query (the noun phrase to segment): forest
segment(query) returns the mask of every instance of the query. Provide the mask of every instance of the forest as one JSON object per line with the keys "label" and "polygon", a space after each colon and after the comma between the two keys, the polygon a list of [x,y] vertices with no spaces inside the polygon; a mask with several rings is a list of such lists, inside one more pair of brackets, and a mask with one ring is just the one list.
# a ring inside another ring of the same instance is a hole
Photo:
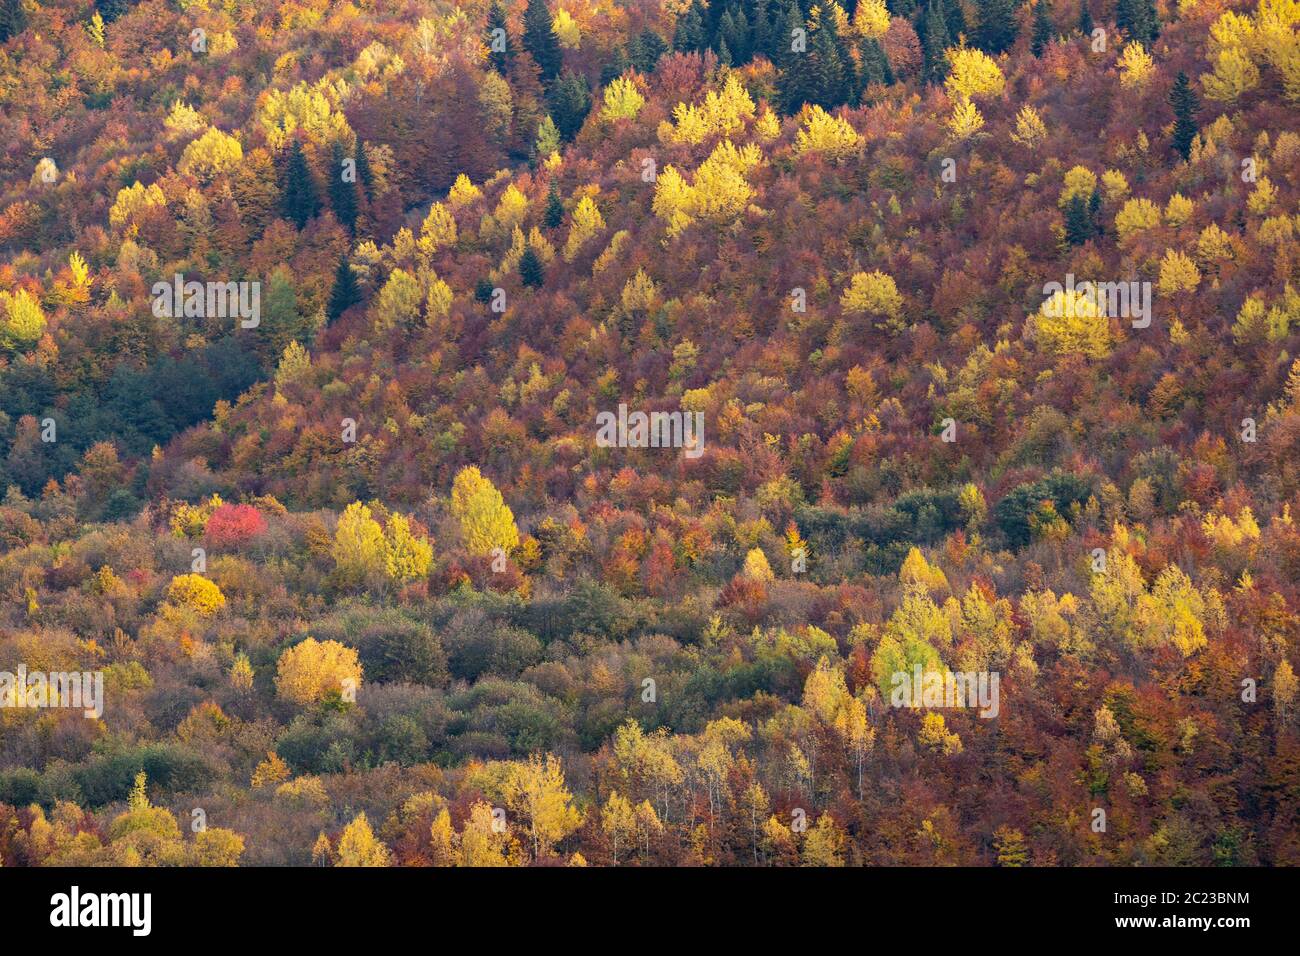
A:
{"label": "forest", "polygon": [[[1292,866],[1300,858],[1300,228],[1300,0],[0,0],[0,866]],[[63,675],[86,675],[85,697],[70,707]]]}

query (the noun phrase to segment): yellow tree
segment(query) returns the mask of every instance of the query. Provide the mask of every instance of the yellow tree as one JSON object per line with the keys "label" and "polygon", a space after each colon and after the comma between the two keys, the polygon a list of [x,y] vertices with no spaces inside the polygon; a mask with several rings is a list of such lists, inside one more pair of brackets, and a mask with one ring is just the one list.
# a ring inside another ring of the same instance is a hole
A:
{"label": "yellow tree", "polygon": [[976,136],[981,132],[985,124],[984,118],[972,99],[962,98],[955,103],[952,113],[946,123],[949,139],[954,142],[961,142]]}
{"label": "yellow tree", "polygon": [[453,484],[451,506],[452,515],[459,522],[463,543],[472,555],[488,555],[497,547],[508,553],[518,546],[519,535],[513,514],[492,482],[481,474],[477,467],[469,466],[458,472]]}
{"label": "yellow tree", "polygon": [[174,577],[167,590],[166,599],[172,605],[193,611],[204,617],[213,616],[225,606],[226,600],[220,589],[216,584],[197,574],[187,574]]}
{"label": "yellow tree", "polygon": [[1118,62],[1121,86],[1130,89],[1143,87],[1155,73],[1153,60],[1142,44],[1137,42],[1126,43]]}
{"label": "yellow tree", "polygon": [[1005,90],[1005,77],[996,62],[984,52],[974,48],[961,47],[949,49],[946,54],[950,67],[945,86],[950,96],[956,99],[969,99],[998,96]]}
{"label": "yellow tree", "polygon": [[456,219],[443,203],[434,203],[431,208],[422,225],[418,248],[422,256],[426,260],[439,250],[455,244],[458,236]]}
{"label": "yellow tree", "polygon": [[1075,289],[1054,292],[1031,318],[1030,325],[1036,342],[1041,349],[1052,354],[1080,354],[1094,358],[1106,357],[1111,347],[1111,336],[1108,318],[1101,314],[1095,297]]}
{"label": "yellow tree", "polygon": [[809,830],[805,839],[802,854],[803,861],[802,865],[808,867],[844,867],[843,851],[846,841],[845,834],[828,813],[823,813],[813,828]]}
{"label": "yellow tree", "polygon": [[563,255],[566,261],[572,261],[585,243],[606,227],[605,221],[591,196],[584,196],[573,210],[570,231],[564,248]]}
{"label": "yellow tree", "polygon": [[948,582],[943,572],[939,567],[931,565],[918,548],[912,546],[901,567],[899,575],[900,581],[904,586],[919,585],[929,592],[948,590]]}
{"label": "yellow tree", "polygon": [[745,579],[764,584],[771,583],[775,577],[765,554],[761,549],[756,547],[752,549],[747,553],[741,573]]}
{"label": "yellow tree", "polygon": [[636,118],[645,102],[644,98],[631,78],[625,76],[614,79],[606,88],[604,94],[604,106],[601,114],[604,119],[611,121]]}
{"label": "yellow tree", "polygon": [[465,867],[505,867],[510,865],[507,855],[507,849],[510,841],[506,834],[495,827],[492,806],[480,801],[474,804],[459,838],[460,849],[459,864]]}
{"label": "yellow tree", "polygon": [[337,525],[332,548],[332,554],[338,575],[347,583],[358,584],[372,580],[384,574],[387,569],[386,544],[383,530],[380,525],[372,516],[369,507],[359,502],[355,502],[346,508]]}
{"label": "yellow tree", "polygon": [[339,867],[385,867],[390,865],[390,854],[386,845],[375,836],[364,812],[360,812],[344,830],[338,841],[334,866]]}
{"label": "yellow tree", "polygon": [[46,320],[38,302],[24,288],[11,295],[6,292],[0,292],[0,349],[15,351],[28,348],[38,343],[45,331]]}
{"label": "yellow tree", "polygon": [[535,858],[550,852],[553,846],[581,826],[583,815],[573,803],[572,795],[566,788],[561,764],[554,755],[548,754],[544,757],[535,754],[525,763],[512,764],[504,786],[505,797],[508,805],[527,819]]}
{"label": "yellow tree", "polygon": [[388,578],[398,584],[420,579],[428,574],[432,561],[432,547],[426,538],[416,536],[411,532],[409,520],[401,514],[393,513],[389,518],[384,538],[384,554],[385,568]]}
{"label": "yellow tree", "polygon": [[616,791],[611,791],[608,799],[601,811],[601,828],[611,838],[614,865],[618,866],[620,845],[635,839],[637,831],[637,814],[630,802]]}
{"label": "yellow tree", "polygon": [[331,694],[355,691],[361,682],[362,670],[356,650],[332,640],[321,642],[309,637],[282,654],[278,662],[275,683],[278,695],[294,703],[304,705],[321,701]]}
{"label": "yellow tree", "polygon": [[870,273],[858,272],[852,276],[849,287],[842,293],[840,300],[841,307],[847,314],[865,314],[886,319],[891,324],[897,324],[901,319],[903,301],[892,276],[877,270]]}
{"label": "yellow tree", "polygon": [[818,105],[812,105],[806,111],[804,124],[797,135],[795,148],[797,153],[818,152],[837,160],[848,157],[859,150],[866,140],[844,119],[832,116]]}
{"label": "yellow tree", "polygon": [[226,170],[238,167],[243,157],[242,146],[236,138],[213,127],[208,129],[202,136],[187,145],[176,167],[180,173],[192,175],[202,181],[208,181]]}

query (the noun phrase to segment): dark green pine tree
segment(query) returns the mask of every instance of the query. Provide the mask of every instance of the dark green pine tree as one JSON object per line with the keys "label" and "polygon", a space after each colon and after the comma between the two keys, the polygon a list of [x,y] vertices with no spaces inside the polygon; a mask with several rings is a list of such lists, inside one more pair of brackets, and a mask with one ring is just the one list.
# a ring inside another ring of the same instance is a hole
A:
{"label": "dark green pine tree", "polygon": [[1093,234],[1093,222],[1086,202],[1082,196],[1075,195],[1071,198],[1067,204],[1064,217],[1064,229],[1067,242],[1073,246],[1081,245],[1089,240]]}
{"label": "dark green pine tree", "polygon": [[923,57],[923,77],[928,82],[936,84],[943,82],[947,75],[948,65],[945,52],[951,45],[951,38],[947,35],[946,20],[944,16],[942,0],[931,0],[924,15],[920,20],[921,27],[920,34]]}
{"label": "dark green pine tree", "polygon": [[331,153],[331,172],[328,189],[330,204],[336,218],[350,233],[354,233],[358,212],[357,178],[355,164],[347,164],[342,144],[335,140]]}
{"label": "dark green pine tree", "polygon": [[282,173],[281,190],[281,208],[285,218],[300,229],[320,212],[320,201],[315,181],[308,164],[300,141],[294,140]]}
{"label": "dark green pine tree", "polygon": [[1094,189],[1088,201],[1088,210],[1091,221],[1092,234],[1096,236],[1101,236],[1104,232],[1102,220],[1101,199],[1101,195],[1099,190]]}
{"label": "dark green pine tree", "polygon": [[627,55],[631,65],[639,72],[647,75],[653,72],[662,56],[667,52],[668,48],[662,38],[652,30],[647,29],[628,42]]}
{"label": "dark green pine tree", "polygon": [[134,6],[135,0],[97,0],[95,5],[103,20],[107,23],[111,23],[127,13]]}
{"label": "dark green pine tree", "polygon": [[1079,30],[1086,39],[1090,39],[1094,29],[1094,22],[1088,4],[1086,1],[1081,4],[1078,26]]}
{"label": "dark green pine tree", "polygon": [[945,24],[949,35],[953,43],[957,42],[958,38],[969,33],[964,11],[959,0],[945,0],[944,7]]}
{"label": "dark green pine tree", "polygon": [[1149,47],[1159,34],[1160,23],[1154,0],[1118,0],[1116,7],[1116,26],[1131,39],[1136,40]]}
{"label": "dark green pine tree", "polygon": [[753,0],[749,14],[749,20],[751,25],[750,36],[750,48],[753,55],[762,54],[770,58],[773,28],[769,8],[769,0]]}
{"label": "dark green pine tree", "polygon": [[1049,0],[1038,0],[1034,9],[1033,29],[1031,47],[1034,56],[1040,57],[1055,36],[1055,27],[1051,17],[1051,9]]}
{"label": "dark green pine tree", "polygon": [[706,47],[707,39],[705,35],[705,10],[700,1],[696,1],[677,21],[672,47],[675,52],[684,53],[699,52]]}
{"label": "dark green pine tree", "polygon": [[916,0],[886,0],[886,7],[893,16],[900,16],[910,20],[915,19],[918,11],[920,7]]}
{"label": "dark green pine tree", "polygon": [[549,190],[543,218],[543,223],[547,229],[555,229],[562,224],[564,216],[564,209],[556,183],[552,181]]}
{"label": "dark green pine tree", "polygon": [[1189,157],[1193,141],[1199,129],[1194,117],[1199,106],[1197,98],[1185,73],[1180,71],[1173,86],[1169,98],[1175,117],[1175,121],[1172,138],[1172,143],[1176,151],[1185,159]]}
{"label": "dark green pine tree", "polygon": [[716,52],[720,66],[725,67],[730,67],[733,63],[733,59],[729,47],[724,39],[719,39]]}
{"label": "dark green pine tree", "polygon": [[869,86],[877,84],[891,85],[894,81],[892,70],[886,54],[877,39],[873,37],[865,37],[859,45],[861,65],[859,80],[861,93],[865,91]]}
{"label": "dark green pine tree", "polygon": [[0,43],[4,42],[17,35],[27,28],[28,16],[22,0],[0,0]]}
{"label": "dark green pine tree", "polygon": [[547,96],[550,115],[562,137],[566,141],[570,141],[580,130],[591,108],[591,96],[587,79],[581,74],[566,71],[553,86]]}
{"label": "dark green pine tree", "polygon": [[367,198],[373,198],[374,175],[369,162],[364,140],[357,136],[356,147],[356,168],[357,178]]}
{"label": "dark green pine tree", "polygon": [[326,313],[330,322],[337,320],[347,309],[361,301],[361,293],[354,274],[345,256],[340,256]]}
{"label": "dark green pine tree", "polygon": [[510,65],[514,55],[514,50],[506,25],[506,14],[499,0],[494,0],[489,11],[485,38],[484,42],[489,52],[489,61],[495,71],[504,76],[508,74]]}
{"label": "dark green pine tree", "polygon": [[748,63],[754,54],[753,39],[750,21],[743,7],[739,6],[733,10],[729,10],[724,17],[723,25],[720,29],[738,63]]}
{"label": "dark green pine tree", "polygon": [[539,287],[543,284],[545,276],[543,264],[532,247],[528,246],[521,257],[519,264],[520,275],[524,286],[534,288]]}
{"label": "dark green pine tree", "polygon": [[821,20],[812,38],[810,63],[814,84],[814,102],[828,110],[849,103],[855,81],[851,79],[851,64],[846,64],[842,58],[834,21],[830,16]]}
{"label": "dark green pine tree", "polygon": [[552,31],[553,18],[544,0],[529,0],[525,11],[523,45],[532,56],[538,67],[542,83],[548,83],[559,76],[563,63],[563,52],[558,40]]}
{"label": "dark green pine tree", "polygon": [[806,102],[816,101],[817,90],[810,53],[807,48],[806,24],[798,0],[790,0],[776,31],[774,64],[777,69],[777,98],[780,109],[787,113],[797,113]]}
{"label": "dark green pine tree", "polygon": [[617,46],[612,55],[602,68],[600,76],[600,82],[602,86],[606,86],[614,80],[620,77],[630,69],[631,62],[627,52],[623,46]]}
{"label": "dark green pine tree", "polygon": [[1015,16],[1016,10],[1015,0],[978,0],[978,24],[975,32],[973,45],[987,53],[994,55],[1007,51],[1015,43],[1019,27]]}

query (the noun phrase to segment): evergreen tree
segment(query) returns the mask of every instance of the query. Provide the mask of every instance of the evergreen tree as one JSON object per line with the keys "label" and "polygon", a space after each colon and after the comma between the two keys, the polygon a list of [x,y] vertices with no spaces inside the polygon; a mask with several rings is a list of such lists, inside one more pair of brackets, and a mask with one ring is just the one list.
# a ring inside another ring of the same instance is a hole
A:
{"label": "evergreen tree", "polygon": [[607,86],[614,80],[624,75],[632,66],[627,52],[623,46],[618,46],[611,57],[602,68],[599,81],[602,86]]}
{"label": "evergreen tree", "polygon": [[1041,57],[1047,46],[1055,37],[1055,27],[1051,18],[1051,9],[1049,0],[1039,0],[1035,5],[1031,48],[1034,56]]}
{"label": "evergreen tree", "polygon": [[1125,32],[1128,37],[1149,47],[1158,35],[1160,27],[1159,19],[1154,0],[1118,0],[1116,7],[1116,26]]}
{"label": "evergreen tree", "polygon": [[894,81],[893,73],[886,54],[877,39],[873,37],[865,37],[859,45],[861,66],[859,79],[861,91],[865,91],[870,85],[877,84],[891,85]]}
{"label": "evergreen tree", "polygon": [[1088,4],[1086,1],[1081,4],[1078,26],[1080,31],[1086,39],[1090,39],[1094,29],[1094,22]]}
{"label": "evergreen tree", "polygon": [[22,0],[0,0],[0,44],[17,35],[27,28],[28,16]]}
{"label": "evergreen tree", "polygon": [[812,37],[810,64],[813,76],[815,94],[813,101],[829,111],[850,101],[853,86],[849,79],[852,67],[841,58],[834,21],[831,17],[824,17]]}
{"label": "evergreen tree", "polygon": [[910,20],[915,19],[920,7],[916,0],[886,0],[886,6],[891,15],[903,17]]}
{"label": "evergreen tree", "polygon": [[357,136],[356,151],[356,168],[357,178],[368,200],[373,198],[373,190],[374,182],[373,171],[370,165],[364,140]]}
{"label": "evergreen tree", "polygon": [[653,31],[647,29],[628,42],[627,57],[632,67],[642,74],[649,74],[653,72],[661,58],[668,48],[661,37]]}
{"label": "evergreen tree", "polygon": [[281,185],[281,208],[285,218],[301,229],[320,212],[320,201],[317,188],[300,141],[295,140],[292,145],[283,171]]}
{"label": "evergreen tree", "polygon": [[717,51],[719,65],[723,67],[729,67],[734,63],[728,46],[725,40],[719,40]]}
{"label": "evergreen tree", "polygon": [[553,31],[553,18],[544,0],[529,0],[524,17],[524,29],[523,44],[537,64],[543,83],[548,83],[559,76],[563,62],[563,52],[558,40]]}
{"label": "evergreen tree", "polygon": [[750,31],[750,44],[751,56],[760,54],[765,55],[770,59],[773,27],[769,10],[769,0],[753,0],[749,13]]}
{"label": "evergreen tree", "polygon": [[[805,103],[816,101],[817,89],[809,53],[804,47],[807,41],[805,20],[797,0],[789,0],[785,13],[776,32],[774,64],[777,68],[777,97],[781,109],[789,113],[797,112]],[[802,41],[796,49],[796,39]]]}
{"label": "evergreen tree", "polygon": [[95,6],[105,23],[112,23],[129,11],[134,4],[131,0],[97,0]]}
{"label": "evergreen tree", "polygon": [[1067,242],[1071,245],[1081,245],[1091,238],[1093,231],[1092,219],[1085,201],[1082,196],[1075,195],[1071,198],[1066,207],[1064,218],[1064,229]]}
{"label": "evergreen tree", "polygon": [[1016,8],[1015,0],[978,0],[978,22],[973,45],[991,55],[996,55],[1006,51],[1015,43],[1019,27],[1015,16]]}
{"label": "evergreen tree", "polygon": [[506,14],[499,0],[494,0],[489,11],[485,41],[489,54],[489,61],[495,71],[504,76],[508,74],[510,65],[515,53],[506,25]]}
{"label": "evergreen tree", "polygon": [[1173,86],[1169,98],[1175,117],[1172,141],[1173,146],[1185,160],[1189,157],[1193,141],[1199,129],[1194,117],[1199,105],[1195,93],[1191,88],[1188,78],[1185,73],[1180,71]]}
{"label": "evergreen tree", "polygon": [[326,313],[329,321],[335,321],[351,306],[361,301],[361,294],[354,274],[345,255],[341,255],[339,260]]}
{"label": "evergreen tree", "polygon": [[548,193],[547,202],[544,213],[543,223],[547,229],[554,229],[561,225],[564,217],[564,209],[556,183],[552,181]]}
{"label": "evergreen tree", "polygon": [[923,77],[928,82],[937,84],[942,82],[947,75],[948,67],[945,52],[952,44],[947,32],[946,21],[943,11],[942,0],[930,0],[924,16],[920,20],[922,27],[920,32],[923,57]]}
{"label": "evergreen tree", "polygon": [[677,21],[672,47],[675,52],[685,53],[698,52],[706,48],[706,41],[703,8],[699,0],[695,0],[691,7]]}
{"label": "evergreen tree", "polygon": [[1092,235],[1101,236],[1103,233],[1103,229],[1101,211],[1101,196],[1099,191],[1094,189],[1088,201],[1088,210],[1091,221],[1092,231]]}
{"label": "evergreen tree", "polygon": [[542,262],[532,247],[528,246],[521,257],[519,264],[519,269],[522,282],[527,287],[539,287],[543,284],[545,275]]}
{"label": "evergreen tree", "polygon": [[589,86],[585,76],[567,70],[554,85],[548,95],[549,112],[563,140],[570,141],[581,128],[591,108],[591,96]]}
{"label": "evergreen tree", "polygon": [[957,43],[959,38],[969,33],[964,11],[959,0],[944,0],[944,12],[945,24],[950,38],[953,44]]}
{"label": "evergreen tree", "polygon": [[355,231],[358,208],[358,202],[355,165],[351,171],[352,175],[345,178],[346,168],[344,151],[341,143],[336,140],[332,147],[331,172],[328,189],[331,207],[337,220],[351,233]]}

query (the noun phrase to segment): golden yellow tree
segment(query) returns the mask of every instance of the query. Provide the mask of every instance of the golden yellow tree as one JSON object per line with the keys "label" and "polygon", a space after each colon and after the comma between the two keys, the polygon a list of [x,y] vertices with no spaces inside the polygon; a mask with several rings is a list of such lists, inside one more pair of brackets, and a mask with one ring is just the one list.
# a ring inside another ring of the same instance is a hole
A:
{"label": "golden yellow tree", "polygon": [[842,293],[840,300],[841,309],[848,314],[862,314],[887,319],[891,325],[900,321],[903,301],[892,276],[878,270],[869,273],[859,272],[852,276],[849,287]]}
{"label": "golden yellow tree", "polygon": [[277,665],[276,688],[280,696],[296,704],[305,705],[324,700],[328,695],[354,693],[361,683],[362,671],[356,650],[332,640],[321,642],[310,637],[282,653]]}
{"label": "golden yellow tree", "polygon": [[386,550],[383,529],[373,517],[369,508],[357,501],[348,506],[340,517],[333,540],[332,553],[338,575],[348,583],[359,584],[375,579],[386,571]]}
{"label": "golden yellow tree", "polygon": [[186,574],[174,577],[167,590],[166,597],[167,602],[175,606],[193,611],[204,617],[213,616],[225,606],[226,600],[220,589],[216,584],[197,574]]}
{"label": "golden yellow tree", "polygon": [[554,755],[548,754],[544,757],[534,754],[526,763],[512,763],[504,787],[505,798],[509,807],[527,820],[535,859],[549,853],[555,844],[566,837],[582,824],[582,814],[574,804],[572,795],[566,787],[561,764]]}
{"label": "golden yellow tree", "polygon": [[390,853],[385,844],[376,837],[368,821],[365,813],[361,812],[345,828],[338,841],[334,865],[338,867],[385,867],[390,865]]}
{"label": "golden yellow tree", "polygon": [[451,510],[460,525],[462,540],[467,550],[474,555],[488,555],[497,547],[508,553],[518,546],[519,534],[512,512],[492,482],[481,474],[477,467],[469,466],[458,472],[453,484]]}
{"label": "golden yellow tree", "polygon": [[609,122],[623,119],[635,119],[646,101],[632,79],[625,76],[614,79],[604,90],[604,105],[601,116]]}

